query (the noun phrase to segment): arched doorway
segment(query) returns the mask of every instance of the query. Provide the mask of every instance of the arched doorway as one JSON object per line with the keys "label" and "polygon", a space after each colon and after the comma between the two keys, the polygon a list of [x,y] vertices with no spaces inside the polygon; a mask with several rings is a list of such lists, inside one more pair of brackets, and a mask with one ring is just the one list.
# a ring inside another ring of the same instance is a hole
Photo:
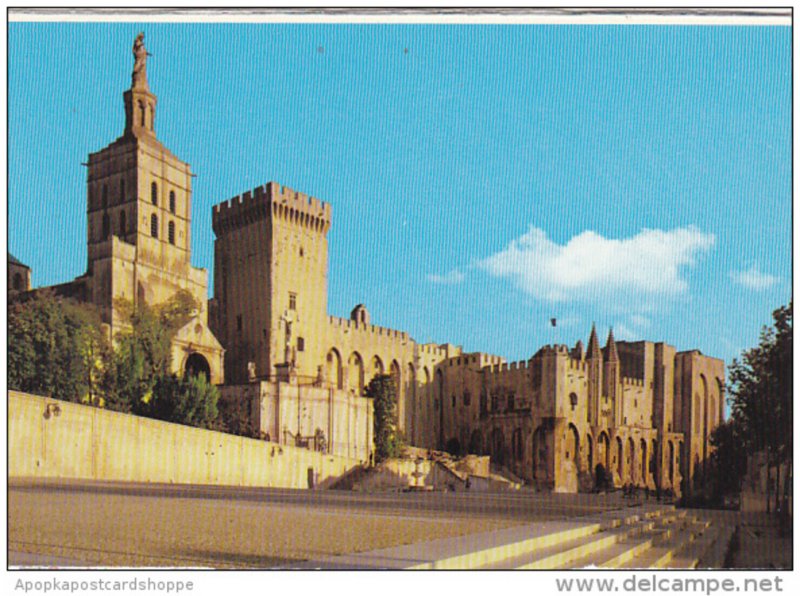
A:
{"label": "arched doorway", "polygon": [[504,436],[502,430],[497,428],[492,431],[491,452],[491,457],[497,464],[501,466],[505,464],[505,447]]}
{"label": "arched doorway", "polygon": [[668,442],[668,476],[670,488],[674,489],[675,456],[675,449],[674,444],[670,439]]}
{"label": "arched doorway", "polygon": [[210,366],[206,358],[201,353],[194,352],[187,358],[184,370],[184,378],[203,376],[207,382],[210,381]]}
{"label": "arched doorway", "polygon": [[380,358],[377,355],[373,357],[369,373],[371,378],[375,376],[382,375],[384,372],[384,366]]}
{"label": "arched doorway", "polygon": [[587,453],[586,461],[587,465],[586,469],[590,473],[588,474],[593,474],[594,460],[594,447],[592,438],[591,433],[587,433],[586,439]]}
{"label": "arched doorway", "polygon": [[441,370],[436,370],[434,384],[434,404],[435,408],[438,408],[437,443],[440,449],[443,447],[444,437],[444,380]]}
{"label": "arched doorway", "polygon": [[470,454],[479,455],[483,455],[483,441],[481,432],[477,429],[472,431],[470,438],[469,446],[468,450]]}
{"label": "arched doorway", "polygon": [[356,395],[361,395],[364,387],[364,369],[362,357],[357,352],[353,352],[348,359],[348,387],[356,393]]}
{"label": "arched doorway", "polygon": [[598,438],[598,446],[596,460],[604,466],[606,472],[610,472],[612,468],[611,467],[612,458],[611,453],[610,443],[608,435],[605,431],[602,430]]}
{"label": "arched doorway", "polygon": [[576,467],[576,470],[579,469],[579,459],[580,443],[578,429],[572,424],[568,425],[565,449],[565,459],[573,461]]}
{"label": "arched doorway", "polygon": [[524,455],[524,450],[522,430],[520,428],[516,428],[513,432],[512,437],[512,457],[515,464],[521,463],[523,459]]}
{"label": "arched doorway", "polygon": [[634,483],[635,481],[634,475],[635,473],[635,443],[632,437],[629,437],[627,441],[627,458],[626,463],[627,473],[626,478],[629,482]]}
{"label": "arched doorway", "polygon": [[408,370],[406,391],[407,405],[406,416],[408,428],[407,433],[414,445],[419,444],[419,438],[416,436],[417,432],[418,422],[417,417],[418,413],[417,398],[417,386],[416,371],[413,364],[409,363]]}
{"label": "arched doorway", "polygon": [[342,368],[341,357],[338,351],[333,347],[328,353],[326,359],[327,372],[326,377],[329,383],[334,387],[338,389],[343,389]]}
{"label": "arched doorway", "polygon": [[648,468],[649,460],[647,454],[647,443],[645,439],[641,439],[640,444],[641,470],[641,481],[643,486],[647,486],[648,482]]}
{"label": "arched doorway", "polygon": [[533,478],[543,480],[547,478],[547,460],[548,456],[547,449],[547,439],[546,432],[542,426],[539,426],[533,434],[532,448],[533,452]]}

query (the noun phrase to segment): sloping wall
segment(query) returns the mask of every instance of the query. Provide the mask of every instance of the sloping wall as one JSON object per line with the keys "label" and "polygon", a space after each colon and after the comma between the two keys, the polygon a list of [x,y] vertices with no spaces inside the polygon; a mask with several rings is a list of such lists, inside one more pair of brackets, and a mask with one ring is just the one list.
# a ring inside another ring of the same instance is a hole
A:
{"label": "sloping wall", "polygon": [[324,454],[293,447],[169,423],[17,392],[8,391],[8,477],[47,477],[145,482],[206,484],[292,488],[326,487],[361,463],[356,459]]}

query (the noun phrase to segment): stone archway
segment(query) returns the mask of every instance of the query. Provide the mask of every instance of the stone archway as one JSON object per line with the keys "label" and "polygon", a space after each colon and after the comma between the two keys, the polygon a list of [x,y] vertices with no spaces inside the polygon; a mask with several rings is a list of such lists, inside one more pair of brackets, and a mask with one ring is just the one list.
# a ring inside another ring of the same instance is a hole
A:
{"label": "stone archway", "polygon": [[648,470],[649,460],[647,452],[648,449],[646,440],[643,437],[640,442],[641,476],[641,481],[642,485],[646,487],[648,484]]}
{"label": "stone archway", "polygon": [[334,387],[338,389],[343,389],[343,381],[341,356],[335,348],[332,348],[328,353],[326,358],[327,374],[327,381]]}
{"label": "stone archway", "polygon": [[468,450],[468,453],[476,455],[483,455],[483,440],[481,431],[479,429],[475,429],[471,434],[470,439]]}
{"label": "stone archway", "polygon": [[492,433],[491,438],[491,457],[498,465],[503,466],[506,462],[506,451],[504,435],[501,429],[495,428]]}
{"label": "stone archway", "polygon": [[635,472],[636,468],[635,463],[636,461],[635,444],[633,437],[628,437],[627,443],[626,476],[626,480],[631,483],[635,483]]}
{"label": "stone archway", "polygon": [[533,470],[533,478],[537,480],[546,480],[548,475],[547,473],[548,465],[548,452],[546,431],[543,426],[539,426],[533,434],[532,448]]}
{"label": "stone archway", "polygon": [[207,359],[201,354],[197,352],[192,352],[187,359],[184,368],[184,378],[204,376],[206,381],[210,381],[211,375],[210,366]]}

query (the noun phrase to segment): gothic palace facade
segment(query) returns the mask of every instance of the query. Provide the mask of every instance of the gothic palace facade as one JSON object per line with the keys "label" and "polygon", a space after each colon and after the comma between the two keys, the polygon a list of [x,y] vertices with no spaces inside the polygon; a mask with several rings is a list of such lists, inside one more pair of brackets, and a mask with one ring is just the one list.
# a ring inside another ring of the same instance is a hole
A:
{"label": "gothic palace facade", "polygon": [[123,94],[126,122],[122,137],[89,158],[87,203],[89,260],[86,275],[55,289],[99,305],[112,331],[121,325],[114,307],[115,296],[153,304],[166,300],[179,289],[189,290],[202,306],[196,317],[177,334],[173,349],[173,369],[205,371],[220,388],[223,399],[244,401],[263,437],[279,443],[299,444],[369,461],[372,451],[372,403],[361,392],[376,373],[392,374],[399,389],[398,424],[412,446],[486,455],[529,483],[567,493],[592,488],[600,472],[616,486],[629,484],[681,493],[699,479],[710,451],[709,434],[724,418],[724,362],[694,350],[681,352],[660,342],[616,342],[611,332],[602,348],[593,327],[586,347],[545,346],[526,361],[511,363],[496,355],[466,352],[454,344],[419,344],[405,332],[374,325],[365,305],[357,305],[346,319],[327,314],[328,233],[333,222],[331,205],[271,181],[213,207],[214,297],[207,301],[207,271],[190,266],[191,170],[155,138],[155,98],[148,88],[141,35],[134,46],[135,63],[131,88]]}

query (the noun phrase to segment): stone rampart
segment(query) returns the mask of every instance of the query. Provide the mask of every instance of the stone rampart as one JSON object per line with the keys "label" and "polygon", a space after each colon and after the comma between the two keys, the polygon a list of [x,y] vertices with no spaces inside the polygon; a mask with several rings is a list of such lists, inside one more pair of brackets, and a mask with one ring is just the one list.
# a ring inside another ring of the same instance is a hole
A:
{"label": "stone rampart", "polygon": [[13,391],[8,391],[8,477],[39,477],[163,483],[296,488],[326,487],[360,464],[356,459],[324,454],[294,447],[159,421]]}

